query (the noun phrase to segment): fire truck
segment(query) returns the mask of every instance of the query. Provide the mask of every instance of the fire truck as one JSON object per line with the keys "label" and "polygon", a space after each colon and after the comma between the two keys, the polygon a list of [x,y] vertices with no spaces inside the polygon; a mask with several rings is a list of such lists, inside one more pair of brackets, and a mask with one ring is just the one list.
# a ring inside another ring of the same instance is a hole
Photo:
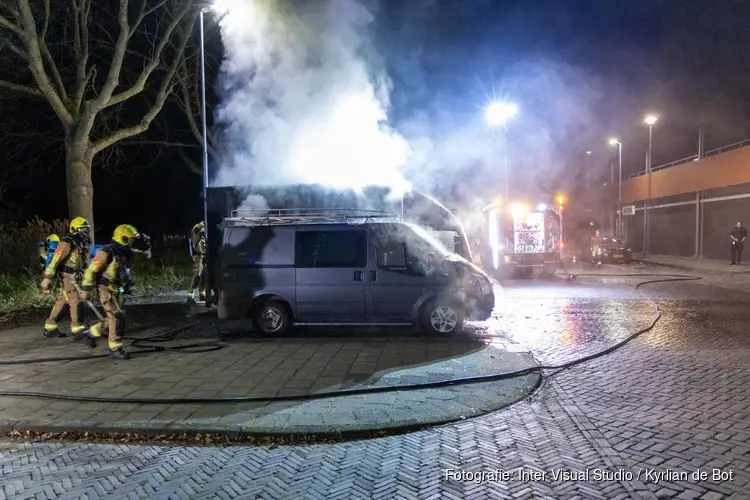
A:
{"label": "fire truck", "polygon": [[489,262],[482,262],[485,268],[494,270],[502,275],[533,275],[535,269],[550,273],[561,267],[564,244],[563,239],[563,212],[564,196],[560,195],[553,199],[512,201],[506,204],[500,198],[485,209],[488,224],[487,243]]}

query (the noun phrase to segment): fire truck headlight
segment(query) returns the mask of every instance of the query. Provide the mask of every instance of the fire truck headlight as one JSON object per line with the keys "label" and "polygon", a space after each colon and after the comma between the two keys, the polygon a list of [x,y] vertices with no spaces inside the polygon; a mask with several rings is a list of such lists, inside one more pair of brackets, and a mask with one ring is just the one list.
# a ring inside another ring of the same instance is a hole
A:
{"label": "fire truck headlight", "polygon": [[543,204],[539,204],[537,207],[537,210],[540,211],[546,211],[547,209],[547,205]]}
{"label": "fire truck headlight", "polygon": [[515,204],[510,207],[511,214],[515,217],[524,217],[528,212],[528,211],[527,207],[522,204]]}

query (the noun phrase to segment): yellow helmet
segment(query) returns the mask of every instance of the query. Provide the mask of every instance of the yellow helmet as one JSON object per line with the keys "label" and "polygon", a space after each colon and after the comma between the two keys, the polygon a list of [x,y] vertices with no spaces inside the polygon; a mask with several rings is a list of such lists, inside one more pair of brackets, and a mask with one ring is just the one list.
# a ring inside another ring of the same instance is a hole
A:
{"label": "yellow helmet", "polygon": [[84,218],[79,216],[74,218],[70,223],[69,228],[69,232],[74,234],[83,231],[81,230],[86,230],[90,229],[90,225],[88,221]]}
{"label": "yellow helmet", "polygon": [[59,242],[60,240],[59,236],[56,234],[50,234],[50,235],[46,237],[45,241],[48,245],[52,242]]}
{"label": "yellow helmet", "polygon": [[117,243],[121,245],[132,245],[135,239],[138,235],[138,231],[133,225],[124,224],[117,227],[114,231],[112,239]]}
{"label": "yellow helmet", "polygon": [[205,228],[205,225],[203,221],[201,221],[193,226],[192,231],[197,234]]}

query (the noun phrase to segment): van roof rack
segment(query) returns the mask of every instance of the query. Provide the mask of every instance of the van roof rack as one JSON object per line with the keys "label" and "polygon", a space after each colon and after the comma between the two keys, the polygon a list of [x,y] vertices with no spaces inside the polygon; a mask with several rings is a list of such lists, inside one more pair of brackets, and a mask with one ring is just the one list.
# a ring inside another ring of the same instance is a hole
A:
{"label": "van roof rack", "polygon": [[233,210],[228,220],[243,223],[250,223],[256,225],[279,225],[325,223],[340,223],[359,224],[366,223],[372,219],[393,219],[398,220],[398,215],[390,212],[369,210],[351,209],[325,209],[300,208],[296,209],[241,209]]}

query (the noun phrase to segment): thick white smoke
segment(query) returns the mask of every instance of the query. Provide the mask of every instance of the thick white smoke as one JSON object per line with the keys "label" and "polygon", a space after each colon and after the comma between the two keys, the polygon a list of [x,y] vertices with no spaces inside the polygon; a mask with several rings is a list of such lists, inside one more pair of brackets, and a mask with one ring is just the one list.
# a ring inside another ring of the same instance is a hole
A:
{"label": "thick white smoke", "polygon": [[352,0],[339,0],[291,2],[276,0],[217,0],[213,7],[221,18],[220,27],[226,56],[222,68],[222,101],[217,118],[224,131],[222,148],[224,152],[213,186],[320,184],[332,187],[360,189],[367,185],[388,186],[397,195],[410,187],[402,173],[410,152],[407,142],[386,125],[390,84],[382,71],[377,71],[365,33],[373,18],[368,9]]}
{"label": "thick white smoke", "polygon": [[262,216],[268,213],[270,209],[267,201],[263,196],[255,194],[251,194],[246,196],[238,208],[239,211],[244,211],[244,213],[240,213],[240,216]]}

